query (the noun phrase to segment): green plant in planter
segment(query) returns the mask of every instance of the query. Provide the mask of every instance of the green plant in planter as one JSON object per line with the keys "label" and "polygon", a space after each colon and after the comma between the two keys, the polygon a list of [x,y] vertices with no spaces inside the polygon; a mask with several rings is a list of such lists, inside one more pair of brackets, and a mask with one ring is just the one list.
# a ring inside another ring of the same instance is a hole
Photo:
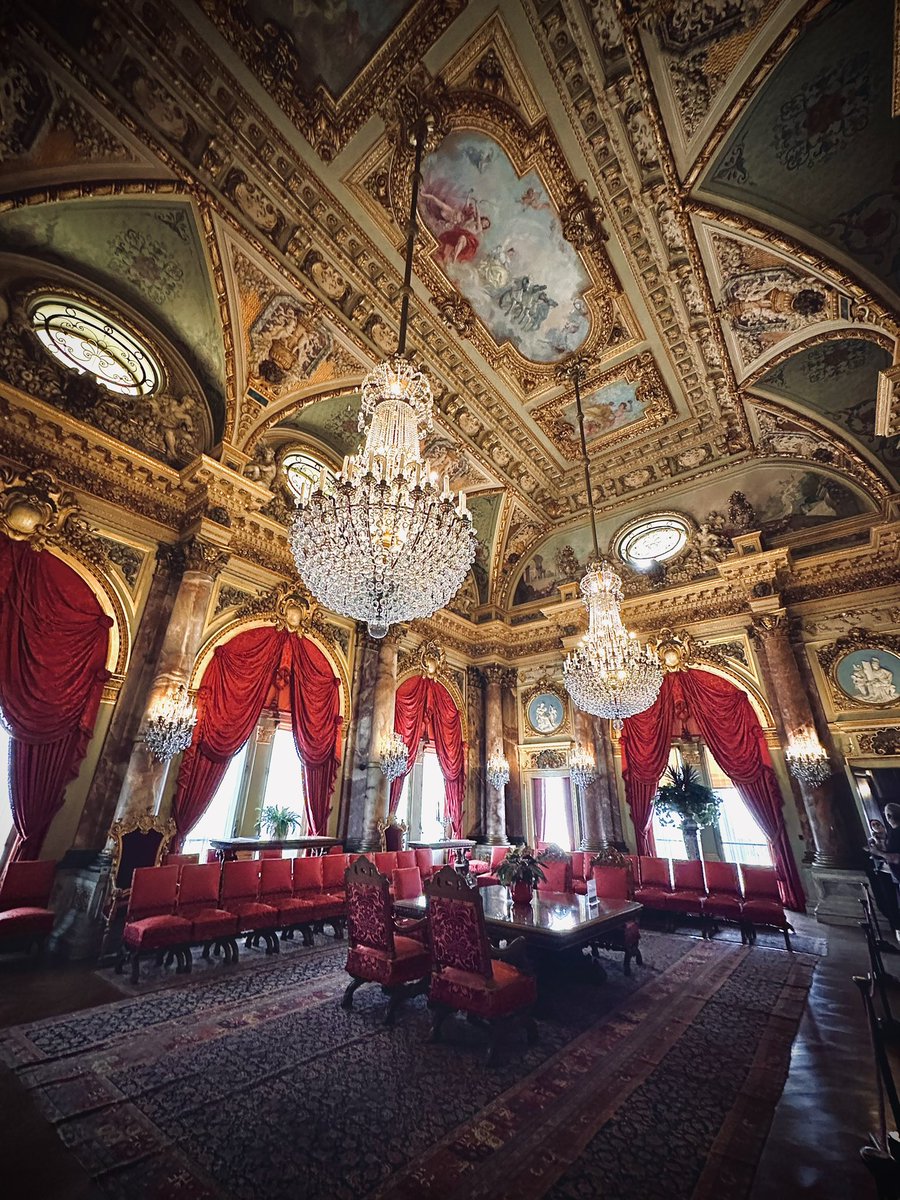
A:
{"label": "green plant in planter", "polygon": [[511,849],[504,860],[497,866],[496,873],[498,881],[502,886],[510,886],[516,883],[525,883],[533,886],[537,883],[545,880],[545,874],[541,864],[541,856],[536,854],[530,847],[523,845]]}
{"label": "green plant in planter", "polygon": [[699,859],[698,829],[717,824],[721,801],[714,791],[702,783],[698,772],[689,763],[679,767],[668,767],[663,777],[664,782],[659,786],[654,802],[661,824],[680,827],[684,838],[688,856],[693,859]]}
{"label": "green plant in planter", "polygon": [[257,836],[264,830],[272,840],[285,840],[301,825],[302,817],[291,809],[274,805],[269,805],[261,808],[256,827]]}

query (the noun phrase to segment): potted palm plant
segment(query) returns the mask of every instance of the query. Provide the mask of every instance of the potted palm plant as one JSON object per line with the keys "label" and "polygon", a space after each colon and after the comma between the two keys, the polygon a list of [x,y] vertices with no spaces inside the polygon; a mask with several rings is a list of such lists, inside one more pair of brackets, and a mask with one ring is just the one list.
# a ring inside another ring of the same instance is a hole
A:
{"label": "potted palm plant", "polygon": [[509,888],[514,904],[529,904],[532,900],[535,883],[546,879],[541,863],[541,857],[525,844],[512,848],[497,868],[497,879],[500,884]]}
{"label": "potted palm plant", "polygon": [[668,767],[663,777],[664,782],[659,786],[654,802],[661,824],[680,827],[684,840],[689,859],[700,859],[698,829],[715,825],[718,819],[721,801],[714,791],[702,783],[699,774],[692,765],[686,763],[679,767]]}
{"label": "potted palm plant", "polygon": [[286,840],[301,823],[301,816],[289,808],[273,805],[268,805],[261,808],[256,827],[257,836],[264,831],[271,840],[280,841]]}

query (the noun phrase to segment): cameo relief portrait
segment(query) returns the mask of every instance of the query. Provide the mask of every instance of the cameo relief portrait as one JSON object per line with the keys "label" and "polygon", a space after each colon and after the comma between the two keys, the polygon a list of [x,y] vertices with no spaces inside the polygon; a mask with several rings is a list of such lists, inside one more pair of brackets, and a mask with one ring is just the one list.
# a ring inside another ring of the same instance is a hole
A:
{"label": "cameo relief portrait", "polygon": [[843,656],[835,665],[835,679],[841,690],[849,697],[859,703],[876,707],[900,705],[900,656],[875,646],[855,650]]}

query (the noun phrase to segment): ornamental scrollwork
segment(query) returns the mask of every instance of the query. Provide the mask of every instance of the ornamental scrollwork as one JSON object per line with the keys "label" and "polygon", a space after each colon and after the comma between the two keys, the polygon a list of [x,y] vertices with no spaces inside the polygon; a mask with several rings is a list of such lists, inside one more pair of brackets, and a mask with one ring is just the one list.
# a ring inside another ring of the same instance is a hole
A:
{"label": "ornamental scrollwork", "polygon": [[0,474],[0,531],[12,540],[27,542],[38,552],[53,546],[72,551],[78,557],[105,573],[109,571],[109,558],[103,542],[82,514],[80,506],[73,493],[66,490],[50,472],[42,470],[19,472],[10,467],[1,466]]}
{"label": "ornamental scrollwork", "polygon": [[886,727],[871,733],[863,733],[858,736],[859,753],[882,757],[900,756],[900,727]]}

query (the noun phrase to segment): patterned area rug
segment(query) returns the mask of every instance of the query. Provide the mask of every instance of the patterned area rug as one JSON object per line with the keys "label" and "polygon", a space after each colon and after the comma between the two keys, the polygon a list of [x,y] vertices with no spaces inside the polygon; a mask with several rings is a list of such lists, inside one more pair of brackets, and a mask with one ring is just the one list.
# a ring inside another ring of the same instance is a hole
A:
{"label": "patterned area rug", "polygon": [[746,1196],[784,1079],[815,963],[813,957],[648,933],[642,941],[646,965],[624,978],[619,959],[607,958],[608,980],[603,986],[567,983],[550,989],[539,1042],[530,1048],[512,1032],[499,1068],[485,1070],[482,1033],[462,1020],[448,1023],[445,1044],[430,1045],[424,998],[406,1004],[393,1031],[383,1028],[384,999],[374,986],[359,990],[351,1015],[339,1009],[345,949],[328,945],[260,964],[259,971],[216,972],[87,1011],[7,1030],[0,1037],[0,1059],[12,1068],[105,1195],[126,1200],[178,1197],[184,1200],[360,1200],[460,1200],[477,1197],[568,1200],[719,1200]]}

